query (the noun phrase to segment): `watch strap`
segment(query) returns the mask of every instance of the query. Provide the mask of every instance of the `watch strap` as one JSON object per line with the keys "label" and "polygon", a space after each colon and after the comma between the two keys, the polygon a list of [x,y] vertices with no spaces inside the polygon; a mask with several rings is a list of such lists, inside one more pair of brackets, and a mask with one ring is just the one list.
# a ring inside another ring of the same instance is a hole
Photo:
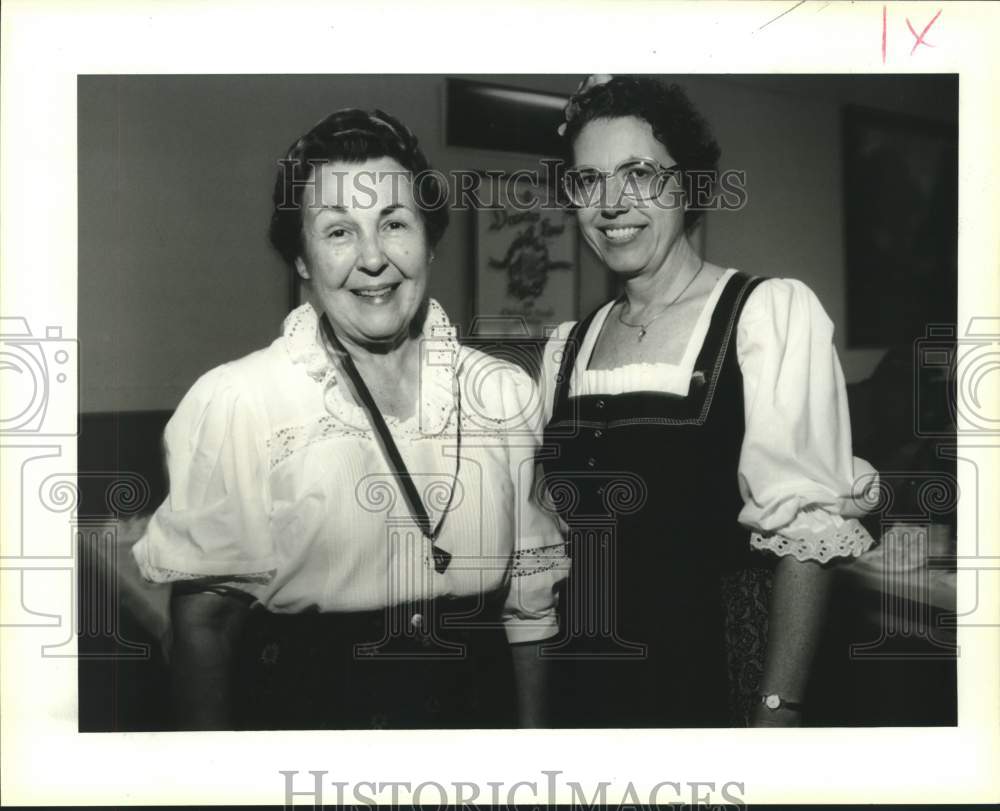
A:
{"label": "watch strap", "polygon": [[760,695],[760,703],[767,709],[773,711],[780,709],[789,709],[795,711],[803,711],[804,703],[787,700],[777,693],[770,693]]}

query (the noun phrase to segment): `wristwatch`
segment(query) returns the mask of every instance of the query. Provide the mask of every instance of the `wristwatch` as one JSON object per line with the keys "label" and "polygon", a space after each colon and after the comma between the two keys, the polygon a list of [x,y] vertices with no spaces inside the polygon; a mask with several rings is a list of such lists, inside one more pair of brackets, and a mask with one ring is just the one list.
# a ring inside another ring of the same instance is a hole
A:
{"label": "wristwatch", "polygon": [[767,710],[774,711],[785,708],[795,711],[802,711],[803,707],[802,703],[787,700],[777,693],[769,693],[760,695],[760,702]]}

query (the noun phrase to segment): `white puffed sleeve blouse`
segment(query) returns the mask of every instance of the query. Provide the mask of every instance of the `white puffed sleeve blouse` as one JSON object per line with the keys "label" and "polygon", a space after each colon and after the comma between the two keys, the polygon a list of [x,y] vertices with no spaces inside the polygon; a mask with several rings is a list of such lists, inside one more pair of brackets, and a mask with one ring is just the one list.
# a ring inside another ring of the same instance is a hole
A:
{"label": "white puffed sleeve blouse", "polygon": [[[448,506],[448,514],[436,543],[453,556],[444,574],[434,569],[430,543],[420,532],[364,414],[345,390],[321,341],[317,314],[308,303],[288,315],[282,336],[266,349],[208,372],[191,387],[164,432],[171,491],[132,550],[141,571],[152,582],[210,578],[245,590],[272,612],[363,611],[426,598],[457,597],[508,589],[503,618],[510,642],[540,640],[556,634],[555,586],[566,574],[565,550],[556,520],[530,498],[543,409],[535,383],[519,368],[460,345],[442,309],[431,300],[421,350],[420,404],[412,419],[385,419],[435,526]],[[461,392],[461,461],[450,506],[447,496],[455,481],[459,409],[455,391]]]}
{"label": "white puffed sleeve blouse", "polygon": [[[808,286],[793,279],[767,279],[747,299],[737,330],[737,357],[743,377],[745,408],[745,432],[738,469],[738,485],[744,504],[737,520],[751,531],[750,543],[753,547],[802,560],[827,561],[835,557],[858,556],[869,548],[874,541],[857,519],[865,513],[877,474],[867,462],[852,455],[850,424],[845,382],[833,342],[833,324]],[[597,314],[582,342],[570,383],[570,396],[650,390],[687,396],[691,377],[715,307],[729,278],[737,271],[730,269],[720,278],[696,324],[682,359],[677,363],[635,363],[608,370],[586,369],[597,338],[614,302],[609,302]],[[546,350],[543,377],[546,388],[547,416],[551,414],[560,347],[573,324],[562,324]]]}

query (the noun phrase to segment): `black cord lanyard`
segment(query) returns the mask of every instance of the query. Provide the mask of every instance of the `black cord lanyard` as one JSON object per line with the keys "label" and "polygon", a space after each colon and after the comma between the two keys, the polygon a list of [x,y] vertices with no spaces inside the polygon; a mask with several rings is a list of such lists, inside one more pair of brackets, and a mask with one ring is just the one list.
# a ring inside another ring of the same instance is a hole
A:
{"label": "black cord lanyard", "polygon": [[340,354],[343,367],[349,377],[375,431],[378,435],[385,455],[409,505],[412,516],[426,538],[431,541],[435,570],[440,574],[446,570],[452,558],[451,554],[437,546],[436,542],[450,509],[458,483],[461,459],[461,396],[460,385],[455,384],[454,391],[457,405],[456,424],[456,466],[453,485],[450,489],[447,502],[437,525],[432,527],[431,521],[398,448],[369,390],[349,354],[338,339],[325,312],[320,318],[323,331],[331,346]]}

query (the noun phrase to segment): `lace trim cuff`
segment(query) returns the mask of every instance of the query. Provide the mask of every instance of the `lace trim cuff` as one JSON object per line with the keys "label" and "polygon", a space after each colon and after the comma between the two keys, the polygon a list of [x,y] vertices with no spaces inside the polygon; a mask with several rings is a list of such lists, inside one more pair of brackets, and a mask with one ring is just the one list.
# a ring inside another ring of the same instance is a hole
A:
{"label": "lace trim cuff", "polygon": [[568,561],[565,543],[550,545],[518,550],[514,552],[512,577],[523,577],[565,567]]}
{"label": "lace trim cuff", "polygon": [[752,531],[750,543],[753,548],[771,552],[781,557],[790,555],[800,562],[811,560],[825,563],[836,557],[858,557],[872,546],[873,540],[869,534],[856,519],[847,519],[837,526],[818,531],[807,528],[788,527],[782,532],[763,533]]}
{"label": "lace trim cuff", "polygon": [[223,585],[238,588],[249,585],[265,585],[269,583],[275,574],[275,570],[237,575],[226,575],[218,576],[192,573],[157,567],[141,561],[139,565],[141,573],[146,580],[155,583],[202,581],[207,585]]}

